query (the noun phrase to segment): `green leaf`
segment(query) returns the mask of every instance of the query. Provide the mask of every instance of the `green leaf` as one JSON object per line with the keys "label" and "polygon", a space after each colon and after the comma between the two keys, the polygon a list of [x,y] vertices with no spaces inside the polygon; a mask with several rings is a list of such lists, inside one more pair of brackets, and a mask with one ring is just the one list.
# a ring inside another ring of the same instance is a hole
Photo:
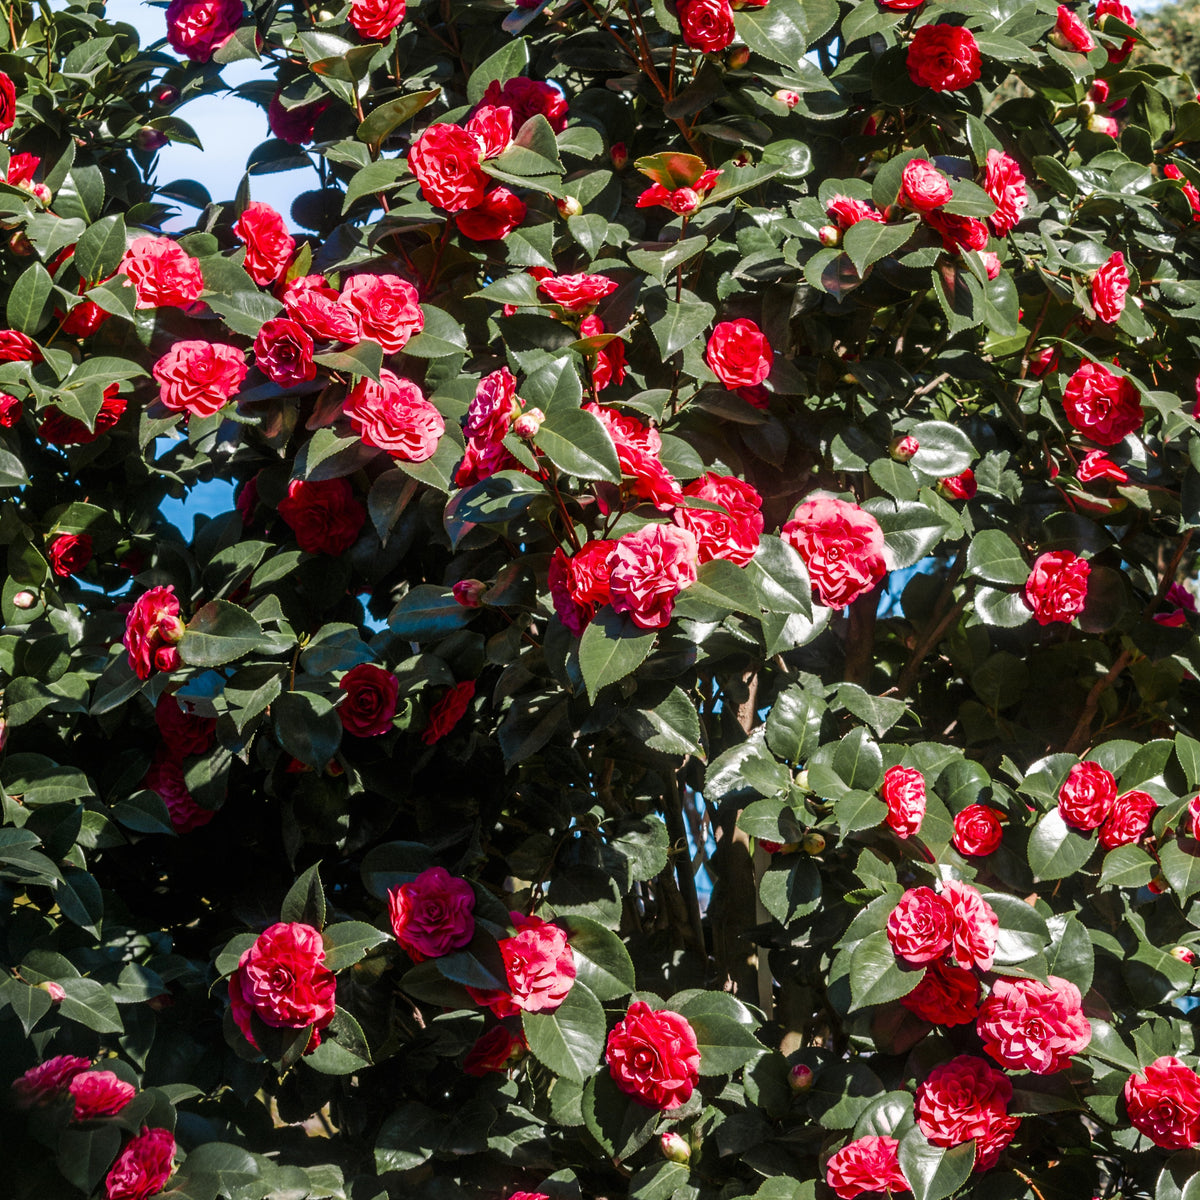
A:
{"label": "green leaf", "polygon": [[588,1079],[583,1090],[581,1108],[586,1128],[605,1152],[614,1158],[624,1159],[632,1155],[648,1143],[659,1122],[660,1115],[657,1110],[639,1102],[617,1087],[606,1068]]}
{"label": "green leaf", "polygon": [[1189,852],[1181,847],[1178,840],[1174,840],[1161,847],[1159,858],[1162,872],[1181,903],[1185,901],[1200,890],[1200,856]]}
{"label": "green leaf", "polygon": [[120,1149],[122,1137],[120,1128],[115,1123],[93,1124],[90,1128],[70,1128],[63,1130],[59,1137],[57,1149],[58,1168],[69,1183],[90,1195],[110,1168]]}
{"label": "green leaf", "polygon": [[567,915],[558,921],[567,932],[577,971],[577,980],[585,984],[598,1000],[606,1002],[622,999],[636,987],[634,966],[628,952],[619,936],[596,921],[577,915]]}
{"label": "green leaf", "polygon": [[322,1033],[322,1040],[316,1050],[305,1056],[305,1062],[312,1069],[322,1074],[335,1075],[349,1075],[373,1064],[371,1052],[362,1029],[358,1022],[349,1012],[338,1006],[330,1023]]}
{"label": "green leaf", "polygon": [[863,1113],[885,1090],[883,1083],[867,1063],[860,1058],[853,1058],[845,1062],[833,1062],[821,1069],[815,1079],[809,1101],[810,1110],[823,1128],[833,1130],[853,1128]]}
{"label": "green leaf", "polygon": [[967,435],[958,427],[942,421],[927,421],[916,424],[909,432],[919,442],[919,449],[911,461],[913,467],[936,479],[958,474],[970,466],[979,456]]}
{"label": "green leaf", "polygon": [[281,904],[280,918],[282,922],[306,924],[320,931],[324,926],[326,911],[326,900],[319,874],[320,863],[316,863],[305,871],[292,885]]}
{"label": "green leaf", "polygon": [[664,361],[692,342],[696,341],[712,322],[716,312],[715,308],[707,302],[699,299],[689,292],[685,292],[685,298],[678,303],[671,300],[665,301],[665,315],[652,323],[651,328]]}
{"label": "green leaf", "polygon": [[550,408],[535,438],[535,444],[561,471],[585,480],[601,480],[612,483],[620,483],[621,471],[615,447],[606,429],[595,415],[578,408],[556,405]]}
{"label": "green leaf", "polygon": [[536,1058],[552,1071],[583,1084],[596,1073],[603,1050],[607,1030],[604,1012],[599,1001],[587,986],[577,979],[560,1006],[551,1012],[522,1012],[522,1023],[530,1049]]}
{"label": "green leaf", "polygon": [[855,948],[851,956],[850,983],[854,1009],[885,1003],[899,999],[914,989],[922,980],[924,972],[920,970],[905,970],[901,968],[885,931],[878,931],[867,935]]}
{"label": "green leaf", "polygon": [[1050,880],[1064,878],[1082,869],[1090,859],[1096,843],[1090,835],[1068,828],[1057,808],[1042,816],[1030,837],[1028,847],[1028,860],[1030,868],[1037,880]]}
{"label": "green leaf", "polygon": [[977,532],[971,540],[967,552],[967,573],[997,584],[1024,585],[1029,575],[1030,568],[1020,550],[1008,536],[998,530],[983,530]]}
{"label": "green leaf", "polygon": [[1176,734],[1174,745],[1175,753],[1177,759],[1186,776],[1189,790],[1200,787],[1200,742],[1181,732]]}
{"label": "green leaf", "polygon": [[40,263],[33,263],[22,272],[9,292],[6,307],[7,322],[10,327],[30,335],[35,335],[49,317],[53,304],[53,283],[49,274]]}
{"label": "green leaf", "polygon": [[866,269],[878,260],[893,255],[909,241],[917,226],[912,223],[887,224],[869,220],[863,220],[857,222],[844,233],[843,246],[860,275],[865,275]]}
{"label": "green leaf", "polygon": [[341,743],[343,727],[336,710],[328,699],[311,692],[289,691],[281,694],[272,704],[272,714],[275,734],[284,750],[295,758],[318,771],[323,771],[335,754]]}
{"label": "green leaf", "polygon": [[772,0],[771,4],[761,8],[746,8],[734,13],[735,28],[740,39],[753,51],[786,68],[793,68],[803,60],[808,46],[808,32],[804,9],[797,0]]}
{"label": "green leaf", "polygon": [[860,727],[853,729],[837,743],[831,766],[848,788],[868,792],[874,791],[883,781],[883,769],[882,754],[878,745],[867,730]]}
{"label": "green leaf", "polygon": [[900,1167],[911,1188],[914,1200],[942,1200],[951,1195],[968,1180],[973,1170],[975,1157],[975,1140],[970,1139],[958,1146],[947,1148],[931,1145],[919,1127],[914,1127],[900,1139],[898,1154]]}
{"label": "green leaf", "polygon": [[529,54],[527,38],[516,38],[508,42],[478,65],[471,74],[467,83],[467,100],[472,106],[480,103],[491,82],[505,83],[510,79],[524,74],[529,62]]}
{"label": "green leaf", "polygon": [[329,970],[337,972],[358,962],[373,948],[389,940],[390,934],[375,927],[359,921],[345,921],[326,926],[322,934],[325,951],[325,965]]}
{"label": "green leaf", "polygon": [[885,535],[885,541],[892,556],[894,569],[903,569],[910,566],[929,555],[939,544],[950,528],[927,504],[918,502],[890,501],[877,497],[864,505],[877,519]]}
{"label": "green leaf", "polygon": [[1087,930],[1079,919],[1072,914],[1052,918],[1050,922],[1051,944],[1046,954],[1047,973],[1066,979],[1078,987],[1082,995],[1086,995],[1091,987],[1094,973],[1094,949]]}
{"label": "green leaf", "polygon": [[1115,848],[1105,856],[1099,882],[1101,887],[1139,888],[1149,883],[1156,873],[1155,861],[1142,849],[1136,845],[1123,845]]}
{"label": "green leaf", "polygon": [[643,662],[653,648],[657,634],[652,630],[644,630],[635,625],[627,615],[616,613],[611,606],[604,606],[585,630],[579,643],[579,664],[592,704],[602,688],[627,676]]}
{"label": "green leaf", "polygon": [[59,983],[65,993],[58,1009],[62,1017],[79,1023],[97,1033],[122,1033],[124,1028],[115,1003],[104,985],[96,980],[84,977],[63,980]]}
{"label": "green leaf", "polygon": [[356,137],[361,141],[378,148],[394,130],[407,121],[441,94],[439,87],[425,91],[407,94],[387,102],[372,110],[357,128]]}
{"label": "green leaf", "polygon": [[255,651],[263,645],[264,633],[257,620],[243,608],[227,601],[213,600],[198,609],[188,624],[183,638],[179,645],[179,653],[184,662],[194,666],[215,667],[235,660]]}
{"label": "green leaf", "polygon": [[700,1072],[702,1076],[730,1074],[764,1053],[766,1048],[759,1042],[751,1029],[732,1017],[715,1013],[693,1013],[687,1018],[695,1033],[701,1056]]}
{"label": "green leaf", "polygon": [[686,589],[677,602],[677,607],[681,616],[695,615],[693,611],[698,606],[724,615],[734,612],[758,615],[757,597],[751,579],[743,569],[724,559],[713,559],[699,567],[697,580]]}
{"label": "green leaf", "polygon": [[996,963],[1002,965],[1018,964],[1045,950],[1050,941],[1051,935],[1046,919],[1032,906],[1025,903],[1017,897],[998,893],[986,893],[983,897],[997,915],[1000,925],[995,956]]}
{"label": "green leaf", "polygon": [[653,706],[627,712],[623,719],[638,739],[651,749],[670,754],[694,754],[704,758],[699,717],[693,702],[680,688],[675,687],[667,694],[666,698]]}
{"label": "green leaf", "polygon": [[81,278],[88,283],[95,283],[110,276],[116,269],[125,253],[127,234],[124,216],[120,213],[103,218],[90,226],[80,236],[75,248],[73,263]]}
{"label": "green leaf", "polygon": [[1013,592],[992,588],[977,588],[974,597],[974,606],[977,618],[985,625],[1003,628],[1014,628],[1027,623],[1031,618],[1031,610],[1024,600],[1023,592]]}
{"label": "green leaf", "polygon": [[434,359],[467,352],[466,334],[459,323],[448,312],[430,305],[422,304],[421,308],[425,321],[423,329],[404,346],[404,353],[416,357]]}
{"label": "green leaf", "polygon": [[745,569],[757,591],[759,606],[770,613],[800,614],[811,620],[812,615],[811,584],[804,561],[792,546],[775,535],[763,535],[754,557]]}
{"label": "green leaf", "polygon": [[766,720],[766,741],[773,754],[795,766],[805,762],[819,747],[822,721],[828,707],[822,696],[804,689],[803,685],[794,684],[779,694]]}
{"label": "green leaf", "polygon": [[768,913],[785,926],[813,912],[819,907],[822,893],[820,873],[815,863],[806,858],[800,858],[790,869],[774,866],[764,873],[760,881],[759,890],[761,901]]}
{"label": "green leaf", "polygon": [[105,911],[100,886],[92,875],[77,868],[65,867],[61,881],[55,887],[55,897],[64,916],[74,924],[99,936],[99,925]]}
{"label": "green leaf", "polygon": [[404,641],[423,642],[437,640],[465,626],[472,614],[455,600],[451,591],[436,585],[422,584],[411,589],[394,608],[388,618],[389,629],[394,636]]}
{"label": "green leaf", "polygon": [[378,382],[383,357],[382,349],[378,342],[370,339],[364,339],[355,345],[340,350],[314,355],[315,362],[332,370],[356,376],[366,376]]}

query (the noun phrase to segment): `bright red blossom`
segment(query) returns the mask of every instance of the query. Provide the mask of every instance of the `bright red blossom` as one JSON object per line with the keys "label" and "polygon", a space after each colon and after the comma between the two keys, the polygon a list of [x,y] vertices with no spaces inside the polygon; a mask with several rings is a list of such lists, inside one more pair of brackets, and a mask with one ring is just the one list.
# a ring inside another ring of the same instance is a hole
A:
{"label": "bright red blossom", "polygon": [[953,843],[961,855],[982,856],[993,853],[1002,842],[1002,824],[997,810],[982,804],[973,804],[959,812],[954,819]]}
{"label": "bright red blossom", "polygon": [[128,616],[124,641],[130,666],[139,679],[148,679],[155,669],[168,671],[176,669],[180,662],[177,644],[183,637],[184,626],[180,616],[180,605],[172,586],[160,586],[151,589],[138,598]]}
{"label": "bright red blossom", "polygon": [[143,1127],[140,1133],[127,1144],[108,1173],[105,1184],[107,1200],[146,1200],[164,1190],[172,1172],[176,1145],[173,1135],[167,1129]]}
{"label": "bright red blossom", "polygon": [[548,583],[551,598],[559,619],[575,636],[580,636],[597,611],[611,600],[610,579],[612,554],[617,544],[615,540],[596,539],[586,543],[570,557],[560,548],[556,549],[549,564]]}
{"label": "bright red blossom", "polygon": [[940,959],[950,946],[953,929],[953,916],[949,905],[942,897],[927,886],[906,891],[889,917],[886,927],[887,936],[895,955],[915,967]]}
{"label": "bright red blossom", "polygon": [[234,34],[244,15],[242,0],[172,0],[165,13],[168,42],[176,52],[195,62],[208,62],[215,50],[224,45]]}
{"label": "bright red blossom", "polygon": [[1007,1122],[1007,1105],[1012,1097],[1012,1085],[1008,1078],[980,1057],[962,1055],[933,1068],[923,1082],[917,1086],[915,1108],[918,1126],[933,1145],[949,1147],[974,1139],[987,1139],[999,1122]]}
{"label": "bright red blossom", "polygon": [[898,202],[903,207],[925,214],[945,204],[952,198],[953,189],[949,179],[927,159],[915,158],[906,163],[902,173]]}
{"label": "bright red blossom", "polygon": [[365,443],[387,451],[394,458],[410,462],[422,462],[432,457],[445,430],[444,420],[436,407],[425,398],[416,384],[383,368],[378,382],[366,377],[361,378],[344,402],[343,411]]}
{"label": "bright red blossom", "polygon": [[831,1157],[826,1167],[826,1181],[841,1200],[853,1200],[864,1193],[886,1192],[896,1194],[909,1192],[909,1186],[898,1162],[899,1142],[894,1138],[883,1136],[864,1136],[850,1142]]}
{"label": "bright red blossom", "polygon": [[577,274],[560,276],[550,275],[539,281],[538,290],[551,301],[574,313],[583,313],[595,307],[599,301],[617,289],[617,282],[602,275]]}
{"label": "bright red blossom", "polygon": [[[1120,0],[1099,0],[1095,8],[1094,23],[1103,31],[1104,17],[1111,15],[1130,28],[1136,28],[1137,22],[1132,10]],[[1110,46],[1107,52],[1110,63],[1120,65],[1127,59],[1135,44],[1134,38],[1124,37],[1119,46]]]}
{"label": "bright red blossom", "polygon": [[1157,1146],[1167,1149],[1186,1149],[1200,1144],[1200,1076],[1174,1056],[1164,1056],[1156,1059],[1141,1072],[1132,1074],[1123,1089],[1130,1122]]}
{"label": "bright red blossom", "polygon": [[952,879],[942,885],[941,896],[950,909],[952,923],[951,938],[951,950],[959,966],[987,971],[991,969],[999,933],[999,921],[997,915],[975,887]]}
{"label": "bright red blossom", "polygon": [[475,933],[475,893],[467,881],[450,875],[442,866],[434,866],[420,873],[410,882],[404,883],[388,891],[389,914],[394,935],[402,949],[415,963],[440,957],[469,944]]}
{"label": "bright red blossom", "polygon": [[681,0],[677,7],[684,44],[709,54],[719,52],[727,48],[733,41],[736,35],[732,8],[727,0]]}
{"label": "bright red blossom", "polygon": [[628,613],[634,624],[644,629],[664,628],[670,621],[675,599],[679,593],[697,580],[697,540],[689,530],[670,525],[654,524],[622,536],[617,542],[610,560],[611,603],[616,612]]}
{"label": "bright red blossom", "polygon": [[315,347],[311,336],[299,322],[288,318],[274,318],[264,323],[254,342],[255,364],[270,380],[284,387],[290,387],[314,379],[316,375],[316,366],[313,356]]}
{"label": "bright red blossom", "polygon": [[1095,41],[1084,22],[1068,7],[1060,4],[1057,10],[1057,20],[1054,40],[1064,49],[1070,49],[1080,53],[1087,53],[1095,48]]}
{"label": "bright red blossom", "polygon": [[1072,767],[1058,794],[1058,810],[1066,824],[1080,830],[1088,831],[1101,825],[1112,810],[1117,798],[1116,783],[1113,775],[1098,763],[1084,760]]}
{"label": "bright red blossom", "polygon": [[755,322],[748,319],[719,322],[710,336],[705,357],[709,366],[725,386],[730,389],[760,384],[769,376],[774,358],[774,352],[766,336]]}
{"label": "bright red blossom", "polygon": [[1043,625],[1058,622],[1067,622],[1083,611],[1086,601],[1090,563],[1071,552],[1063,550],[1043,553],[1035,560],[1024,590],[1024,599],[1032,611],[1034,620]]}
{"label": "bright red blossom", "polygon": [[76,1075],[71,1080],[67,1089],[75,1104],[74,1119],[82,1121],[116,1115],[127,1106],[138,1091],[134,1086],[122,1080],[112,1071],[98,1070],[89,1070]]}
{"label": "bright red blossom", "polygon": [[1090,482],[1100,479],[1111,479],[1117,482],[1127,482],[1129,478],[1128,474],[1114,463],[1100,450],[1093,450],[1084,455],[1077,469],[1077,477],[1082,482]]}
{"label": "bright red blossom", "polygon": [[926,968],[923,978],[916,988],[901,998],[902,1004],[920,1018],[932,1024],[949,1027],[970,1023],[977,1014],[981,988],[978,980],[972,972],[940,961],[933,961]]}
{"label": "bright red blossom", "polygon": [[989,236],[987,224],[974,218],[943,212],[938,210],[925,214],[926,223],[937,232],[942,239],[943,247],[949,253],[961,253],[967,251],[983,251],[987,245]]}
{"label": "bright red blossom", "polygon": [[724,476],[709,472],[688,484],[683,491],[684,496],[722,505],[725,512],[687,507],[686,502],[674,510],[675,523],[693,533],[697,540],[699,565],[720,557],[743,567],[750,561],[758,547],[763,528],[762,497],[751,485],[731,476]]}
{"label": "bright red blossom", "polygon": [[1125,307],[1127,293],[1130,286],[1130,279],[1126,267],[1123,253],[1118,251],[1113,253],[1091,279],[1091,302],[1098,318],[1106,324],[1113,324],[1118,320]]}
{"label": "bright red blossom", "polygon": [[1193,221],[1200,221],[1200,192],[1193,183],[1185,179],[1178,166],[1172,163],[1166,165],[1163,169],[1163,173],[1166,178],[1183,181],[1182,191],[1193,212]]}
{"label": "bright red blossom", "polygon": [[837,225],[840,230],[845,231],[862,220],[869,220],[884,224],[884,217],[872,204],[841,194],[836,194],[826,203],[826,213]]}
{"label": "bright red blossom", "polygon": [[243,266],[254,282],[262,286],[268,286],[276,282],[284,273],[295,249],[295,239],[288,233],[282,217],[271,205],[260,202],[252,202],[245,209],[233,227],[234,234],[247,246]]}
{"label": "bright red blossom", "polygon": [[219,412],[238,391],[247,374],[245,355],[239,347],[196,340],[178,341],[156,363],[152,372],[160,387],[160,398],[165,407],[174,412],[185,412],[201,418],[212,416]]}
{"label": "bright red blossom", "polygon": [[422,194],[429,203],[455,213],[478,206],[483,201],[489,180],[480,167],[481,151],[476,136],[457,126],[443,123],[429,126],[414,143],[409,153],[409,164],[420,185]]}
{"label": "bright red blossom", "polygon": [[431,746],[451,732],[465,714],[468,707],[475,694],[476,685],[473,679],[455,684],[431,708],[427,725],[422,735],[422,742],[427,746]]}
{"label": "bright red blossom", "polygon": [[353,736],[368,737],[383,735],[391,728],[398,701],[399,681],[393,673],[373,663],[359,663],[344,674],[337,685],[346,698],[336,709],[344,729]]}
{"label": "bright red blossom", "polygon": [[553,84],[532,80],[523,76],[516,76],[501,85],[497,80],[490,83],[482,98],[481,105],[503,106],[512,110],[513,129],[518,132],[529,118],[535,115],[544,115],[555,133],[561,133],[566,127],[568,112],[567,100],[561,89]]}
{"label": "bright red blossom", "polygon": [[76,575],[90,563],[93,553],[93,544],[91,536],[86,534],[59,534],[47,548],[47,556],[53,573],[61,578],[66,578]]}
{"label": "bright red blossom", "polygon": [[1081,996],[1078,988],[1067,980],[1050,975],[1046,984],[1033,979],[999,977],[992,986],[991,993],[980,1009],[977,1025],[986,1052],[1000,1064],[1014,1070],[1027,1070],[1037,1074],[1057,1073],[1069,1066],[1071,1057],[1083,1051],[1090,1042],[1091,1025],[1081,1012]]}
{"label": "bright red blossom", "polygon": [[1063,394],[1064,412],[1071,426],[1101,446],[1115,445],[1142,426],[1144,415],[1136,386],[1130,378],[1117,375],[1099,363],[1087,362],[1079,367],[1069,379]]}
{"label": "bright red blossom", "polygon": [[419,305],[419,294],[414,286],[398,276],[389,274],[360,274],[352,277],[344,284],[339,302],[356,316],[362,337],[377,341],[386,354],[398,353],[424,326],[424,315]]}
{"label": "bright red blossom", "polygon": [[72,1080],[92,1065],[90,1059],[77,1056],[61,1055],[50,1059],[28,1070],[12,1083],[13,1100],[21,1108],[47,1103],[63,1095]]}
{"label": "bright red blossom", "polygon": [[919,832],[926,809],[926,787],[924,778],[920,771],[897,765],[886,770],[881,790],[881,796],[887,806],[886,823],[902,840]]}
{"label": "bright red blossom", "polygon": [[495,186],[487,193],[480,204],[473,208],[457,214],[456,222],[461,233],[472,240],[482,241],[503,239],[513,230],[523,223],[527,214],[527,206],[521,198],[504,186]]}
{"label": "bright red blossom", "polygon": [[136,308],[171,307],[189,308],[197,299],[205,286],[199,260],[190,256],[169,237],[144,236],[134,240],[128,248],[119,268],[133,282],[137,295]]}
{"label": "bright red blossom", "polygon": [[822,604],[837,609],[843,608],[863,593],[871,591],[887,571],[884,555],[884,535],[876,519],[858,506],[830,496],[820,495],[803,502],[780,532],[781,538],[797,550],[806,563],[812,583]]}
{"label": "bright red blossom", "polygon": [[681,1106],[690,1098],[699,1079],[700,1056],[695,1032],[685,1017],[671,1010],[652,1010],[645,1002],[635,1001],[608,1036],[605,1058],[610,1075],[619,1089],[648,1106],[664,1111],[670,1111]]}
{"label": "bright red blossom", "polygon": [[350,23],[363,38],[383,41],[403,21],[406,10],[406,0],[352,0],[349,16]]}
{"label": "bright red blossom", "polygon": [[969,30],[963,27],[945,24],[926,24],[918,28],[908,49],[906,62],[910,77],[915,84],[929,88],[936,92],[959,90],[978,80],[981,72],[981,58],[977,42]]}
{"label": "bright red blossom", "polygon": [[1159,804],[1146,792],[1134,790],[1117,797],[1110,812],[1100,827],[1099,843],[1107,851],[1119,846],[1138,843],[1148,827]]}

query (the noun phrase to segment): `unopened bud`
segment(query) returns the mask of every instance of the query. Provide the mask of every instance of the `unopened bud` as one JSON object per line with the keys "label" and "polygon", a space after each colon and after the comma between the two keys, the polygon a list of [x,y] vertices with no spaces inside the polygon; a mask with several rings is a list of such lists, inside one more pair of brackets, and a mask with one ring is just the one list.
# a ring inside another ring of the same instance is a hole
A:
{"label": "unopened bud", "polygon": [[164,616],[159,619],[157,626],[158,632],[165,642],[172,644],[176,644],[182,641],[187,627],[179,616]]}
{"label": "unopened bud", "polygon": [[336,759],[331,759],[327,764],[325,770],[325,774],[330,777],[339,777],[345,774],[345,767]]}
{"label": "unopened bud", "polygon": [[1061,50],[1070,50],[1074,49],[1070,42],[1060,30],[1056,29],[1049,34],[1048,41],[1057,48]]}
{"label": "unopened bud", "polygon": [[30,190],[34,196],[44,207],[48,207],[52,200],[52,193],[49,187],[43,183],[33,183]]}
{"label": "unopened bud", "polygon": [[10,729],[6,720],[0,717],[0,751],[3,751],[7,743]]}
{"label": "unopened bud", "polygon": [[169,107],[177,104],[180,98],[180,92],[178,88],[168,85],[163,85],[153,93],[153,102],[156,106],[163,107]]}
{"label": "unopened bud", "polygon": [[1179,961],[1187,965],[1192,966],[1196,965],[1196,956],[1194,952],[1188,948],[1183,946],[1176,946],[1171,951],[1171,955]]}
{"label": "unopened bud", "polygon": [[1077,111],[1081,119],[1086,120],[1090,118],[1096,111],[1096,106],[1094,100],[1088,99],[1079,104]]}
{"label": "unopened bud", "polygon": [[814,1074],[810,1067],[803,1063],[797,1063],[792,1066],[788,1075],[788,1083],[792,1090],[799,1093],[807,1092],[813,1086]]}
{"label": "unopened bud", "polygon": [[65,991],[59,983],[52,981],[45,981],[38,985],[40,989],[46,992],[54,1004],[60,1003],[65,997]]}
{"label": "unopened bud", "polygon": [[728,70],[741,70],[748,64],[750,56],[750,49],[746,46],[735,46],[727,56],[726,63]]}
{"label": "unopened bud", "polygon": [[919,443],[917,439],[910,435],[894,437],[889,444],[888,453],[895,461],[905,463],[910,462],[919,450]]}
{"label": "unopened bud", "polygon": [[835,247],[840,245],[842,241],[842,231],[836,226],[829,224],[820,227],[818,234],[819,239],[824,246],[829,247]]}
{"label": "unopened bud", "polygon": [[574,216],[578,216],[582,211],[582,206],[578,199],[572,196],[567,196],[557,200],[557,207],[560,214],[564,219]]}
{"label": "unopened bud", "polygon": [[1096,113],[1092,115],[1088,121],[1088,127],[1090,131],[1104,134],[1116,138],[1120,129],[1115,118]]}
{"label": "unopened bud", "polygon": [[23,610],[27,610],[35,606],[37,602],[37,598],[34,593],[27,590],[22,590],[14,594],[12,602],[15,608]]}
{"label": "unopened bud", "polygon": [[800,96],[797,92],[787,89],[779,89],[773,95],[773,99],[791,109],[795,107],[800,101]]}
{"label": "unopened bud", "polygon": [[804,851],[810,855],[816,855],[821,853],[825,849],[826,841],[823,835],[815,831],[810,831],[805,834],[801,844]]}
{"label": "unopened bud", "polygon": [[458,604],[466,608],[477,608],[481,606],[481,597],[487,589],[487,585],[483,581],[472,578],[459,581],[454,584],[452,590],[454,597]]}
{"label": "unopened bud", "polygon": [[752,163],[752,157],[749,151],[743,150],[733,157],[732,165],[739,168],[747,166]]}
{"label": "unopened bud", "polygon": [[1149,891],[1153,894],[1160,894],[1167,888],[1167,881],[1164,875],[1159,874],[1153,878],[1147,886]]}
{"label": "unopened bud", "polygon": [[535,437],[545,419],[544,413],[538,408],[533,408],[524,412],[516,418],[513,428],[517,436],[527,440]]}
{"label": "unopened bud", "polygon": [[796,784],[802,789],[807,790],[809,787],[809,777],[807,769],[803,769],[796,775],[795,780]]}
{"label": "unopened bud", "polygon": [[670,195],[669,204],[670,209],[680,215],[689,215],[697,210],[701,202],[698,192],[689,186],[674,190]]}
{"label": "unopened bud", "polygon": [[8,243],[10,251],[15,255],[19,257],[29,257],[34,253],[34,249],[27,235],[22,231],[18,231],[12,235]]}
{"label": "unopened bud", "polygon": [[661,1135],[660,1148],[664,1158],[675,1163],[686,1164],[691,1156],[691,1149],[687,1141],[677,1132],[670,1130]]}
{"label": "unopened bud", "polygon": [[147,126],[138,130],[134,138],[134,143],[138,150],[148,152],[156,151],[169,142],[168,136],[160,130]]}
{"label": "unopened bud", "polygon": [[610,148],[610,160],[614,169],[618,171],[622,171],[628,163],[628,152],[624,142],[616,142]]}

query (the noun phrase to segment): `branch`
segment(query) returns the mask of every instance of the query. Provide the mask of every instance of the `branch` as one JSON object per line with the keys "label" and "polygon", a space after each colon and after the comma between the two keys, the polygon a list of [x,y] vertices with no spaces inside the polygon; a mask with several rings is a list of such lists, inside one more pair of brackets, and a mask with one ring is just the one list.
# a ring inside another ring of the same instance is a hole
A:
{"label": "branch", "polygon": [[696,884],[687,839],[684,821],[681,792],[677,772],[669,769],[666,773],[669,784],[665,816],[672,847],[675,852],[675,867],[680,893],[687,907],[691,931],[698,950],[708,959]]}

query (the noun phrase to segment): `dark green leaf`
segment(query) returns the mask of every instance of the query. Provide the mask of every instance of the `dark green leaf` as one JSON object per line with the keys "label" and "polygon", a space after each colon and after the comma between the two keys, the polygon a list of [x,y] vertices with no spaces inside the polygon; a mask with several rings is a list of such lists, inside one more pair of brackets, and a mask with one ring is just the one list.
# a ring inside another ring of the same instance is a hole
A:
{"label": "dark green leaf", "polygon": [[619,614],[610,606],[604,606],[585,630],[579,644],[579,664],[592,703],[602,688],[627,676],[643,662],[653,647],[657,634],[652,630],[644,630],[635,625],[627,615]]}
{"label": "dark green leaf", "polygon": [[294,922],[308,925],[320,930],[324,926],[326,910],[325,894],[319,875],[319,862],[307,869],[292,885],[281,904],[281,921],[290,923]]}
{"label": "dark green leaf", "polygon": [[607,1029],[604,1013],[599,1001],[585,984],[577,980],[560,1006],[551,1012],[522,1012],[522,1023],[530,1049],[536,1058],[552,1071],[582,1084],[596,1073],[602,1055]]}

